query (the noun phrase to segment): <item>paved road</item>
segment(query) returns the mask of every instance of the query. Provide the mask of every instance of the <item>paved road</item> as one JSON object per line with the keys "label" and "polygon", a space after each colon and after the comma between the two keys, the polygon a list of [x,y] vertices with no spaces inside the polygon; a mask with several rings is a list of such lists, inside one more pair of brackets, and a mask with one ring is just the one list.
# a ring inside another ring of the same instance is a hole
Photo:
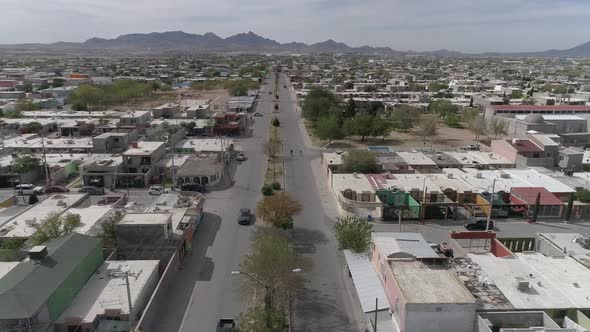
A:
{"label": "paved road", "polygon": [[252,132],[242,139],[236,140],[237,145],[241,147],[248,159],[237,166],[234,185],[224,190],[213,191],[206,194],[205,210],[207,213],[194,238],[192,256],[188,256],[182,270],[177,272],[170,286],[165,290],[168,298],[156,304],[160,319],[145,328],[144,331],[215,331],[218,320],[223,317],[236,317],[248,307],[241,295],[239,289],[241,282],[239,277],[231,275],[231,271],[238,269],[241,257],[249,252],[251,234],[254,227],[241,226],[237,225],[237,213],[240,208],[247,207],[253,210],[260,197],[260,191],[263,181],[263,173],[266,166],[263,147],[268,138],[268,132],[271,116],[272,96],[262,92],[258,110],[265,116],[253,118]]}
{"label": "paved road", "polygon": [[[281,122],[284,148],[287,155],[285,164],[286,170],[286,190],[302,203],[303,209],[301,214],[295,217],[294,242],[297,251],[311,262],[311,266],[303,272],[306,280],[305,288],[299,291],[295,299],[294,331],[361,331],[360,322],[360,307],[348,276],[344,271],[344,259],[339,251],[331,229],[334,220],[326,215],[322,201],[322,197],[316,184],[320,181],[314,177],[312,165],[320,156],[316,149],[306,147],[304,134],[300,125],[300,114],[296,111],[294,95],[283,86],[291,87],[286,76],[281,74],[279,86],[280,108],[279,118]],[[289,156],[292,148],[294,153],[293,157]],[[299,154],[302,149],[303,155]]]}

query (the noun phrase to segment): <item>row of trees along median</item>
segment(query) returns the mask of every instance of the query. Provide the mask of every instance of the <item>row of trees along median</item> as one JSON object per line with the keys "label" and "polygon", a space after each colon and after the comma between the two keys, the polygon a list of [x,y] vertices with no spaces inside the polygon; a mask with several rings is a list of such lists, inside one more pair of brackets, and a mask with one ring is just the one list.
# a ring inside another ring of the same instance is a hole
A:
{"label": "row of trees along median", "polygon": [[301,287],[303,281],[297,272],[304,270],[309,266],[294,251],[290,232],[294,227],[294,216],[301,213],[302,205],[283,189],[277,180],[282,177],[276,173],[283,174],[283,170],[280,134],[280,121],[275,117],[271,123],[271,132],[269,141],[266,147],[268,161],[265,179],[266,183],[262,189],[263,197],[256,206],[256,214],[258,222],[253,237],[251,252],[242,258],[239,271],[235,271],[234,274],[243,275],[244,294],[249,301],[254,297],[258,300],[245,312],[238,317],[238,330],[246,332],[284,332],[290,324],[290,318],[291,298],[295,290]]}
{"label": "row of trees along median", "polygon": [[333,140],[356,136],[362,142],[368,137],[376,138],[388,136],[392,131],[407,132],[415,128],[417,133],[424,138],[424,142],[428,138],[436,135],[441,122],[451,128],[468,128],[475,134],[478,141],[481,135],[489,133],[496,137],[506,134],[506,123],[500,120],[486,121],[475,108],[466,108],[462,110],[448,99],[439,99],[432,101],[425,110],[409,105],[401,105],[386,108],[382,102],[369,102],[360,107],[352,97],[345,102],[327,89],[319,88],[313,88],[308,94],[302,104],[302,114],[312,127],[313,134],[321,140],[326,140],[331,144]]}

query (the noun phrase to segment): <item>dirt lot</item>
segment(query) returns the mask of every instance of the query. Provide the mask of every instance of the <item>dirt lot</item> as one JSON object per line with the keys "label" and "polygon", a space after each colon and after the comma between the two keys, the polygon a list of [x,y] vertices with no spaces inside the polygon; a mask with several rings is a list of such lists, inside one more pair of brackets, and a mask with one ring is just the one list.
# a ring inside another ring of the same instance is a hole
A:
{"label": "dirt lot", "polygon": [[[358,136],[350,139],[338,140],[334,140],[330,146],[333,148],[340,148],[344,149],[354,147],[364,147],[372,145],[384,145],[403,148],[405,149],[431,147],[431,143],[433,148],[442,147],[448,148],[451,147],[460,147],[476,143],[474,134],[468,129],[454,128],[450,128],[443,124],[438,127],[437,135],[432,138],[432,143],[428,137],[425,143],[422,136],[414,129],[406,133],[398,132],[394,131],[384,139],[380,138],[365,138],[363,143]],[[320,140],[311,135],[314,146],[324,146],[329,142]],[[307,133],[311,133],[310,123],[306,123]],[[484,141],[490,138],[482,135],[480,138]]]}
{"label": "dirt lot", "polygon": [[182,89],[177,91],[165,92],[161,92],[151,96],[138,100],[132,102],[127,105],[122,105],[113,107],[114,110],[121,111],[128,111],[132,110],[145,109],[145,110],[154,108],[166,103],[174,102],[178,103],[180,93],[183,99],[208,99],[214,101],[211,110],[222,110],[225,108],[226,102],[229,97],[228,91],[222,89],[218,90],[200,90]]}

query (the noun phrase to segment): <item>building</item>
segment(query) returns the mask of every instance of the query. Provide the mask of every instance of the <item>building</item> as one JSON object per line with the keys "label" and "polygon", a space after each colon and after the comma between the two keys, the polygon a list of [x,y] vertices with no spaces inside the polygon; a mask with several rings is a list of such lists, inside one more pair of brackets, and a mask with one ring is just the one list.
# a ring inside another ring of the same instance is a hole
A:
{"label": "building", "polygon": [[94,153],[121,153],[126,150],[133,141],[137,140],[137,132],[134,130],[130,132],[121,131],[123,132],[110,132],[101,134],[93,137],[92,141]]}
{"label": "building", "polygon": [[141,187],[145,187],[155,181],[159,181],[160,174],[158,174],[158,162],[163,158],[166,153],[166,142],[153,142],[141,141],[139,142],[132,142],[129,148],[122,154],[125,173],[117,174],[117,182],[121,181],[122,186]]}
{"label": "building", "polygon": [[202,154],[189,158],[178,170],[175,175],[176,183],[177,187],[181,188],[184,184],[192,184],[213,186],[219,183],[223,175],[225,168],[225,164],[220,153],[212,153],[210,154]]}
{"label": "building", "polygon": [[512,187],[510,197],[512,205],[523,206],[528,216],[532,216],[536,207],[537,197],[540,197],[537,215],[538,218],[558,218],[562,216],[564,206],[564,202],[543,187],[533,188],[535,187]]}
{"label": "building", "polygon": [[552,114],[557,115],[578,114],[590,114],[590,106],[576,105],[549,105],[551,106],[543,105],[488,105],[485,110],[485,117],[489,119],[493,116],[514,117],[517,115],[536,114],[546,115]]}
{"label": "building", "polygon": [[29,259],[24,260],[14,267],[0,279],[0,325],[4,329],[11,331],[46,331],[53,324],[72,303],[78,293],[103,262],[102,243],[98,238],[72,233],[72,234],[48,241],[43,246],[35,247],[29,253]]}
{"label": "building", "polygon": [[373,242],[371,256],[371,260],[387,296],[392,314],[392,322],[398,332],[413,331],[433,332],[444,331],[469,332],[473,331],[476,314],[476,301],[464,285],[447,269],[441,263],[446,260],[435,252],[419,233],[372,233]]}
{"label": "building", "polygon": [[[102,331],[102,325],[107,325],[109,321],[119,321],[119,323],[128,323],[124,325],[129,330],[129,317],[133,315],[135,322],[148,302],[158,282],[159,276],[158,270],[159,260],[134,260],[132,261],[107,261],[95,272],[55,323],[55,332],[68,332],[74,330],[82,332]],[[132,313],[129,307],[126,280],[129,282]],[[124,276],[128,274],[128,280]]]}

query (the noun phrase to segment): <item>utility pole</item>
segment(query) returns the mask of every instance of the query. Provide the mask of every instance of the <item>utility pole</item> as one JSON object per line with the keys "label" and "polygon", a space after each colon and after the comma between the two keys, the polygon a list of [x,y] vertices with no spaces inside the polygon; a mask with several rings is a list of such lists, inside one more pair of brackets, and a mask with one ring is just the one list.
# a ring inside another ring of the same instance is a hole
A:
{"label": "utility pole", "polygon": [[46,150],[44,140],[44,135],[42,134],[41,133],[42,152],[43,153],[44,165],[45,176],[46,186],[49,186],[50,184],[50,179],[48,166],[46,156]]}
{"label": "utility pole", "polygon": [[377,328],[378,310],[378,298],[375,298],[375,306],[374,323],[374,332],[377,332]]}
{"label": "utility pole", "polygon": [[496,179],[494,178],[493,182],[491,195],[490,199],[490,203],[489,212],[487,218],[486,227],[486,231],[488,231],[490,225],[493,208],[493,203],[495,187]]}

